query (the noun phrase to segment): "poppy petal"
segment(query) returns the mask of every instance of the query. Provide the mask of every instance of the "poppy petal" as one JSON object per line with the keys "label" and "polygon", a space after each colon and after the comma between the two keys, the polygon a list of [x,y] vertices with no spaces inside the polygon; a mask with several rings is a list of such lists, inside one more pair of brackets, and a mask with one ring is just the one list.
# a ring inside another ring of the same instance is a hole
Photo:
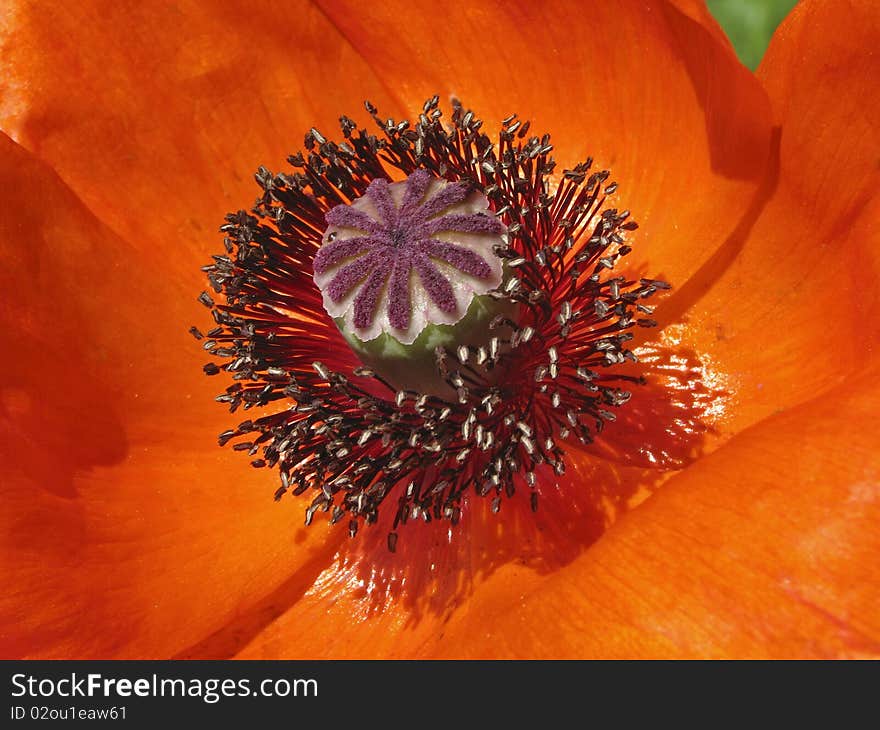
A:
{"label": "poppy petal", "polygon": [[657,496],[618,522],[588,552],[535,587],[527,582],[521,591],[511,591],[502,574],[491,577],[444,628],[444,635],[422,649],[426,655],[461,657],[789,657],[793,658],[876,657],[880,654],[880,582],[875,567],[880,544],[880,434],[874,426],[880,402],[877,368],[824,396],[758,424],[668,482]]}
{"label": "poppy petal", "polygon": [[379,79],[330,24],[319,9],[302,0],[282,4],[249,0],[204,2],[188,0],[179,3],[126,6],[115,3],[54,5],[40,8],[24,2],[3,15],[3,102],[0,106],[0,129],[52,166],[92,211],[116,232],[139,248],[160,247],[171,252],[165,268],[196,283],[213,241],[219,249],[221,238],[215,233],[226,212],[249,207],[259,192],[252,177],[259,164],[281,169],[288,154],[298,151],[310,127],[338,133],[340,115],[362,113],[364,95],[391,111],[398,111]]}
{"label": "poppy petal", "polygon": [[880,58],[869,50],[880,45],[880,6],[870,2],[837,3],[805,2],[782,24],[759,71],[771,96],[780,130],[774,191],[752,226],[731,237],[708,263],[657,312],[661,322],[681,321],[664,333],[668,340],[686,343],[706,356],[711,368],[722,374],[731,397],[719,404],[718,430],[729,435],[773,413],[809,399],[845,380],[874,360],[880,337],[880,301],[876,293],[880,270],[880,166],[880,106],[870,84],[880,75]]}
{"label": "poppy petal", "polygon": [[805,0],[796,7],[775,34],[758,72],[760,78],[773,100],[776,119],[783,127],[782,156],[782,175],[792,188],[792,194],[814,206],[816,219],[824,226],[841,224],[841,215],[857,213],[866,203],[867,192],[876,192],[878,175],[877,151],[880,146],[880,105],[874,93],[880,62],[873,50],[880,39],[880,7],[870,0],[851,0],[845,4]]}
{"label": "poppy petal", "polygon": [[218,448],[213,435],[228,426],[229,415],[212,400],[218,385],[202,375],[200,349],[182,324],[195,318],[200,306],[165,277],[157,259],[133,249],[98,221],[49,168],[5,137],[0,137],[0,185],[4,190],[4,215],[0,221],[0,284],[4,293],[0,319],[9,349],[4,349],[4,376],[0,386],[0,462],[3,466],[0,550],[5,587],[0,598],[0,653],[5,657],[166,657],[182,650],[274,591],[292,602],[308,588],[335,551],[339,537],[323,525],[306,530],[293,503],[273,504],[269,474],[243,464],[241,456]]}

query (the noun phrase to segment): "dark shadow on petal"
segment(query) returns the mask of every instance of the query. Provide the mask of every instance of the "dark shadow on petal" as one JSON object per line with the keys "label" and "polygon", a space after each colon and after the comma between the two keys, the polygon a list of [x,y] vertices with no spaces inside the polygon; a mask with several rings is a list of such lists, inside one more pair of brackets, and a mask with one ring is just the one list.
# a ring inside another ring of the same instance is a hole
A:
{"label": "dark shadow on petal", "polygon": [[113,405],[113,394],[106,386],[78,366],[84,359],[77,344],[62,345],[61,351],[28,335],[16,340],[4,380],[0,387],[0,438],[7,456],[3,458],[3,469],[17,469],[40,488],[63,498],[76,498],[75,476],[94,467],[121,463],[128,451],[125,429]]}
{"label": "dark shadow on petal", "polygon": [[[113,402],[118,398],[96,370],[106,356],[93,336],[95,330],[93,318],[82,304],[90,287],[100,288],[103,283],[90,281],[86,272],[120,276],[114,262],[98,256],[95,241],[111,236],[109,245],[123,245],[97,222],[59,177],[4,135],[0,140],[4,161],[0,173],[4,211],[0,221],[0,289],[4,295],[0,308],[0,326],[4,334],[0,399],[0,461],[4,471],[17,473],[51,493],[68,499],[76,496],[74,477],[95,466],[106,466],[120,462],[129,451],[124,425]],[[69,240],[81,242],[81,249],[72,244],[66,249]],[[41,197],[40,205],[34,203],[34,195]]]}
{"label": "dark shadow on petal", "polygon": [[[756,83],[731,84],[727,73],[718,73],[735,64],[733,72],[751,78],[752,73],[736,61],[732,49],[728,52],[707,29],[667,2],[661,9],[671,32],[677,38],[676,52],[684,62],[685,68],[704,113],[712,169],[725,176],[738,179],[757,179],[762,173],[768,150],[772,148],[771,117],[769,99]],[[739,94],[740,98],[728,99],[730,93]],[[731,108],[741,112],[732,114],[724,113]]]}
{"label": "dark shadow on petal", "polygon": [[414,625],[426,618],[443,621],[472,594],[476,587],[500,568],[509,564],[521,565],[540,574],[549,574],[568,564],[590,546],[638,493],[655,488],[666,475],[659,470],[634,468],[581,454],[570,463],[566,477],[541,481],[538,513],[531,513],[527,489],[504,501],[498,514],[491,514],[490,499],[470,497],[460,524],[451,529],[448,523],[411,522],[399,531],[396,553],[390,553],[385,542],[389,526],[381,521],[344,546],[341,563],[333,568],[332,580],[362,604],[363,615],[378,615],[393,603],[403,603],[408,612],[407,623]]}

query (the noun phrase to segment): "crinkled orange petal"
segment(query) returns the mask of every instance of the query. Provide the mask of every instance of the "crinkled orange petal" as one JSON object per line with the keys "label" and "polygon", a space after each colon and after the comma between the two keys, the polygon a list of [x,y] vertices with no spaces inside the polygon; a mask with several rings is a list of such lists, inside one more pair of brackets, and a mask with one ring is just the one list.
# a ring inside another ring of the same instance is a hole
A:
{"label": "crinkled orange petal", "polygon": [[[880,103],[875,92],[875,82],[880,74],[880,59],[875,51],[880,43],[880,6],[870,0],[851,0],[842,9],[835,4],[812,0],[800,3],[776,34],[757,73],[774,100],[775,114],[783,129],[781,175],[799,212],[808,208],[816,232],[821,235],[823,260],[836,249],[850,266],[846,278],[830,280],[840,288],[846,288],[849,308],[841,307],[841,312],[860,325],[862,346],[852,361],[859,364],[880,336],[880,318],[876,317],[878,299],[876,283],[880,269],[880,232],[876,223],[880,220]],[[852,231],[848,240],[836,238],[841,231]],[[839,308],[847,300],[837,300]]]}
{"label": "crinkled orange petal", "polygon": [[845,3],[803,0],[776,32],[757,74],[773,99],[775,119],[783,126],[782,175],[797,200],[814,208],[813,218],[825,228],[843,223],[841,214],[858,214],[869,198],[876,197],[878,176],[877,151],[880,146],[880,101],[875,93],[880,60],[874,52],[880,38],[880,7],[871,0],[849,0]]}
{"label": "crinkled orange petal", "polygon": [[202,375],[200,349],[184,328],[194,314],[192,292],[183,292],[164,275],[161,261],[131,247],[102,225],[45,165],[4,136],[0,140],[0,187],[4,192],[4,214],[0,220],[0,289],[3,293],[0,321],[4,334],[3,380],[0,384],[0,462],[3,474],[0,492],[0,570],[5,580],[0,599],[0,657],[164,657],[179,653],[273,591],[293,601],[308,589],[333,555],[340,537],[323,524],[306,531],[297,505],[272,502],[273,479],[267,472],[251,469],[241,455],[217,448],[215,434],[228,427],[229,417],[212,399],[221,386]]}
{"label": "crinkled orange petal", "polygon": [[38,6],[25,2],[10,2],[1,26],[3,94],[0,103],[0,129],[52,166],[99,218],[141,250],[156,246],[170,253],[167,275],[189,276],[190,287],[203,285],[198,269],[221,240],[216,232],[226,212],[249,208],[259,193],[252,175],[259,165],[281,170],[288,154],[298,151],[310,126],[338,132],[338,117],[343,113],[364,115],[363,97],[398,113],[379,79],[314,5],[303,0],[281,3],[256,0],[186,0],[167,4],[72,3]]}
{"label": "crinkled orange petal", "polygon": [[805,2],[781,26],[759,71],[773,102],[780,134],[775,190],[752,226],[729,240],[690,282],[673,294],[659,318],[684,322],[666,331],[667,339],[682,342],[707,355],[711,369],[724,375],[725,387],[731,394],[718,426],[730,434],[778,410],[807,400],[858,372],[875,356],[880,338],[880,296],[876,293],[880,272],[880,166],[880,102],[872,87],[880,74],[880,57],[871,51],[880,45],[880,6],[868,1],[848,3]]}
{"label": "crinkled orange petal", "polygon": [[877,657],[880,653],[880,578],[875,567],[880,545],[880,434],[874,426],[880,405],[880,384],[876,370],[808,403],[755,425],[666,484],[657,496],[621,520],[584,555],[542,583],[513,591],[514,567],[489,579],[423,650],[425,654],[455,657],[651,657],[786,658]]}

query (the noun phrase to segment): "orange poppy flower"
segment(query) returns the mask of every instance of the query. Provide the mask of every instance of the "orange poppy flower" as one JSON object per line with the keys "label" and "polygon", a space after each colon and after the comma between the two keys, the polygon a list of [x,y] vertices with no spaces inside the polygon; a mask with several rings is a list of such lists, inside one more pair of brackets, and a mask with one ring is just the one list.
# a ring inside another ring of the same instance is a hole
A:
{"label": "orange poppy flower", "polygon": [[[781,26],[756,77],[741,66],[720,29],[697,0],[632,0],[574,11],[564,1],[520,5],[484,0],[438,11],[395,0],[370,5],[331,0],[315,3],[176,3],[172,6],[12,7],[3,20],[3,88],[0,96],[4,353],[0,398],[2,466],[0,652],[5,657],[131,658],[302,657],[856,657],[879,655],[880,459],[878,361],[878,116],[873,84],[879,73],[880,10],[871,1],[803,2]],[[297,500],[272,501],[273,480],[212,439],[230,425],[186,327],[204,314],[194,300],[221,216],[252,201],[255,165],[280,163],[310,127],[329,130],[364,97],[398,120],[412,115],[434,94],[461,98],[492,126],[514,111],[553,136],[555,158],[568,167],[590,154],[613,171],[622,199],[640,222],[629,267],[674,285],[657,309],[660,334],[641,343],[648,380],[593,447],[575,452],[535,516],[513,499],[494,517],[484,500],[474,499],[448,541],[446,524],[408,525],[393,555],[379,529],[365,529],[355,538],[321,520],[303,528]]]}

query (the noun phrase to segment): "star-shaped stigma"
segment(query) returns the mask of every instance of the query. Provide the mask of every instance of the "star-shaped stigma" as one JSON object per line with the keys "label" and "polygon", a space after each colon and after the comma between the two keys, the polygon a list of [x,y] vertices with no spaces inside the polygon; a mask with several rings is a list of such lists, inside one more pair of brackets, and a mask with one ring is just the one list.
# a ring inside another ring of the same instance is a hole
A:
{"label": "star-shaped stigma", "polygon": [[410,344],[428,324],[454,324],[465,315],[474,297],[494,289],[501,283],[502,265],[493,247],[503,243],[504,225],[487,211],[488,199],[465,183],[449,183],[420,168],[402,182],[390,183],[384,179],[374,179],[363,196],[349,205],[338,205],[325,215],[329,225],[314,261],[315,280],[323,294],[325,309],[335,318],[344,317],[344,328],[368,342],[386,331],[401,343]]}

